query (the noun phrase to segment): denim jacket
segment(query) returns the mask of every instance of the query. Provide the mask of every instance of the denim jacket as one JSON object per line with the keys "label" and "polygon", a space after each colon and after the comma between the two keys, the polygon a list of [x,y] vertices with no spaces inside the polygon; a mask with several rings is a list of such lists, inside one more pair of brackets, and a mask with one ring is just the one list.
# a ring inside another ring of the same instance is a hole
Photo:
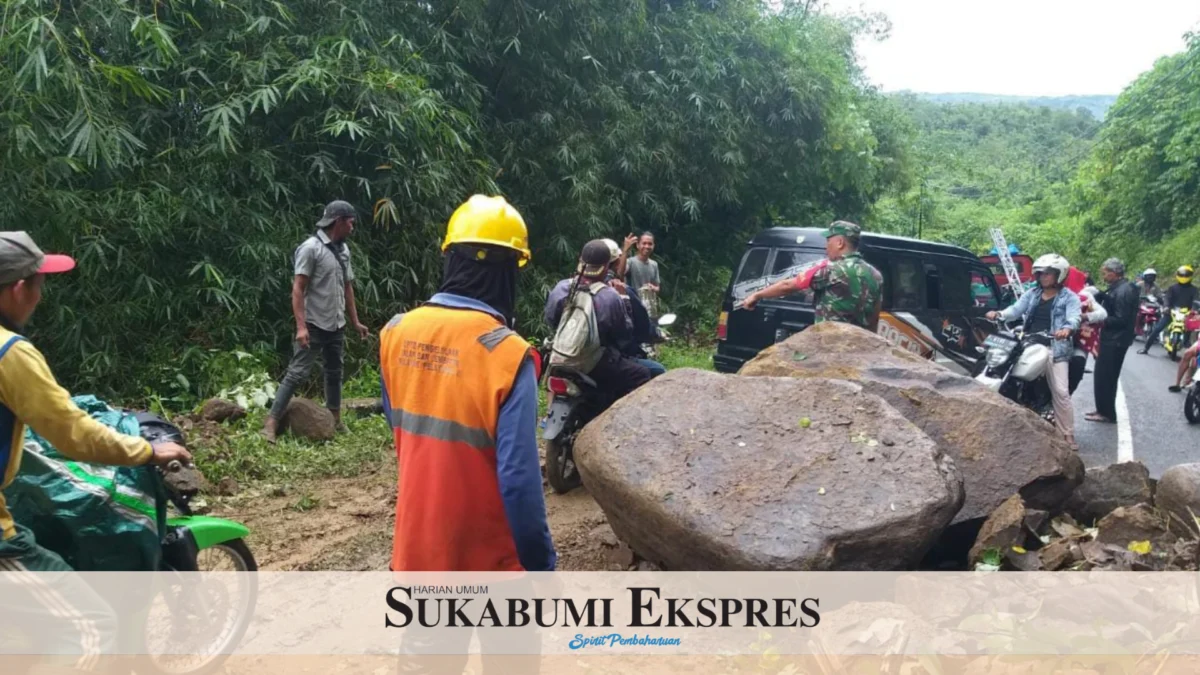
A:
{"label": "denim jacket", "polygon": [[[1076,332],[1080,326],[1082,309],[1078,294],[1063,286],[1054,300],[1051,311],[1051,333],[1066,328]],[[1015,304],[1001,312],[1001,318],[1006,321],[1012,321],[1020,317],[1026,325],[1030,322],[1041,299],[1042,291],[1041,287],[1036,287],[1023,294]],[[1069,361],[1071,359],[1073,339],[1060,340],[1056,339],[1053,343],[1053,357],[1055,362]]]}

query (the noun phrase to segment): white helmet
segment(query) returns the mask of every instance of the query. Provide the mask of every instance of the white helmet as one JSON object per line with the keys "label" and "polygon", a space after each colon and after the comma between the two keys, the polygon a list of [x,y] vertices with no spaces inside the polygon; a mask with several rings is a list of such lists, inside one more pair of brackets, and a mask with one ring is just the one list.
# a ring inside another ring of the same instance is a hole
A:
{"label": "white helmet", "polygon": [[1035,275],[1051,269],[1057,271],[1057,283],[1061,284],[1066,280],[1069,271],[1070,265],[1066,258],[1057,254],[1052,253],[1043,255],[1036,260],[1033,265],[1033,271]]}
{"label": "white helmet", "polygon": [[615,240],[609,239],[603,239],[604,243],[608,246],[610,254],[610,263],[621,257],[622,250]]}

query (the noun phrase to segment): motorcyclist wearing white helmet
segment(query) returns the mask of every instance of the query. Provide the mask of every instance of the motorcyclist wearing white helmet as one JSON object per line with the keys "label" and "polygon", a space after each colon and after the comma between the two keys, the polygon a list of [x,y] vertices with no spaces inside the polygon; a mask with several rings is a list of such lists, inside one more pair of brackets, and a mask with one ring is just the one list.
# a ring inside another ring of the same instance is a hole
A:
{"label": "motorcyclist wearing white helmet", "polygon": [[1052,393],[1057,427],[1074,450],[1078,449],[1074,437],[1074,414],[1069,392],[1069,364],[1073,349],[1072,334],[1079,329],[1082,314],[1081,303],[1077,294],[1064,286],[1070,266],[1065,258],[1056,254],[1045,254],[1034,262],[1033,271],[1039,286],[1024,293],[1015,304],[1001,312],[990,311],[987,318],[1011,321],[1022,318],[1026,333],[1048,332],[1053,335],[1053,365],[1046,374]]}
{"label": "motorcyclist wearing white helmet", "polygon": [[1147,268],[1140,276],[1139,280],[1136,285],[1139,290],[1140,299],[1144,299],[1148,296],[1152,295],[1161,298],[1161,291],[1156,284],[1157,274],[1156,270],[1152,268]]}

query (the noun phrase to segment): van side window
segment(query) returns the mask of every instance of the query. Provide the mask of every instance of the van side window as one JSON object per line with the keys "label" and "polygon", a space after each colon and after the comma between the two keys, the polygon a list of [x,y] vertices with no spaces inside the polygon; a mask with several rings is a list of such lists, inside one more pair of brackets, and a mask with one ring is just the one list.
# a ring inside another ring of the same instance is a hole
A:
{"label": "van side window", "polygon": [[941,288],[943,308],[948,310],[959,311],[968,309],[972,306],[971,291],[971,283],[966,270],[964,266],[954,263],[948,263],[940,266],[942,287]]}
{"label": "van side window", "polygon": [[970,274],[970,287],[973,306],[978,309],[994,310],[999,308],[999,303],[991,282],[987,275],[982,270],[972,270]]}
{"label": "van side window", "polygon": [[927,262],[924,266],[926,293],[926,308],[934,310],[942,309],[941,273],[938,267]]}
{"label": "van side window", "polygon": [[923,308],[922,283],[923,272],[918,261],[910,258],[897,256],[892,258],[890,262],[892,297],[892,309],[903,311],[919,310]]}
{"label": "van side window", "polygon": [[766,248],[753,248],[747,252],[743,260],[737,279],[737,283],[763,278],[765,276],[767,259],[770,250]]}

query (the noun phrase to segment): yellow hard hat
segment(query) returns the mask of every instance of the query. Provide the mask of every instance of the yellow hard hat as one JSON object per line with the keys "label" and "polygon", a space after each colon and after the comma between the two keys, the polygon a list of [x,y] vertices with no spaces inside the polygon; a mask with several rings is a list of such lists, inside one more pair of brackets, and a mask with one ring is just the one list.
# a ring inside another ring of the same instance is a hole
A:
{"label": "yellow hard hat", "polygon": [[532,257],[529,249],[527,228],[521,214],[502,197],[493,197],[476,194],[471,197],[454,212],[449,221],[446,236],[442,246],[443,253],[453,244],[486,244],[504,247],[520,252],[519,266],[524,267]]}

